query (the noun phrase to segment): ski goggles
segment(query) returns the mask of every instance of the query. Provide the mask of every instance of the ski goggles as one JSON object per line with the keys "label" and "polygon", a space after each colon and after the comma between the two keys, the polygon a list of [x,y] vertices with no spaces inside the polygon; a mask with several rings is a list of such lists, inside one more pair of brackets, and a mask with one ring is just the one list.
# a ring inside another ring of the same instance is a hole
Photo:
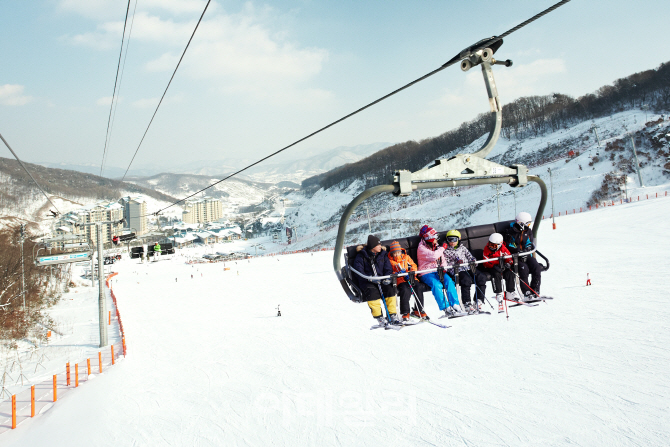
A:
{"label": "ski goggles", "polygon": [[502,246],[502,243],[498,244],[497,243],[489,242],[488,244],[489,248],[497,250],[498,249]]}
{"label": "ski goggles", "polygon": [[447,242],[458,242],[459,240],[460,239],[456,236],[449,236],[446,238]]}
{"label": "ski goggles", "polygon": [[525,222],[521,222],[517,221],[517,224],[521,226],[522,227],[529,227],[531,225],[532,221]]}

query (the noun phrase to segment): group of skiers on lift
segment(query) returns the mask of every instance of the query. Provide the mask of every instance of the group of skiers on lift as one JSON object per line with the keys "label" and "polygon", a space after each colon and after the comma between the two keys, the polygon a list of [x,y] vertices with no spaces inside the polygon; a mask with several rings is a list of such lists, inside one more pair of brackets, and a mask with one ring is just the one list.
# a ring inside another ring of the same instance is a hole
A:
{"label": "group of skiers on lift", "polygon": [[[505,259],[502,267],[499,258],[534,249],[530,213],[520,211],[511,225],[500,233],[492,233],[483,252],[483,258],[492,260],[475,266],[476,259],[461,241],[461,233],[454,229],[447,232],[446,241],[440,246],[437,241],[437,232],[427,224],[422,227],[419,234],[421,240],[417,249],[418,266],[397,241],[393,241],[388,248],[382,246],[378,237],[369,235],[366,245],[359,245],[352,268],[366,276],[387,276],[406,272],[408,276],[398,276],[394,285],[391,280],[384,280],[380,284],[358,276],[357,281],[374,318],[383,326],[388,323],[401,324],[412,316],[425,319],[423,293],[430,289],[440,309],[448,317],[464,312],[471,313],[482,309],[488,272],[501,311],[504,298],[520,301],[539,294],[542,267],[531,254],[518,257],[518,272],[523,298],[515,292],[515,273],[512,268],[513,258]],[[463,308],[459,303],[455,282],[455,266],[457,266]],[[444,265],[444,275],[437,272],[416,274],[417,271],[436,269]],[[384,298],[390,321],[387,322],[382,310]],[[410,311],[410,301],[414,294],[418,306]],[[475,285],[475,299],[471,299],[471,287]],[[396,292],[400,302],[399,313],[396,305]]]}

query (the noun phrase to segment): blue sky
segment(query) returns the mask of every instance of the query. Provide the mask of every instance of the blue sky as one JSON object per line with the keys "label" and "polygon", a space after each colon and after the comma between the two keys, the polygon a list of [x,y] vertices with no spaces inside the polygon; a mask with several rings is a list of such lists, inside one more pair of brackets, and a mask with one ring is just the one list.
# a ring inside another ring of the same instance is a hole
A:
{"label": "blue sky", "polygon": [[[492,1],[328,1],[288,0],[271,2],[213,1],[134,163],[135,167],[159,164],[178,166],[186,160],[223,160],[262,157],[443,64],[463,48],[484,37],[501,33],[556,2],[520,0]],[[24,160],[32,162],[101,163],[126,5],[126,0],[0,1],[0,131]],[[513,68],[495,67],[496,79],[503,104],[521,96],[557,92],[580,96],[618,78],[670,61],[670,45],[666,44],[670,2],[650,0],[643,2],[574,0],[507,38],[496,56],[515,60]],[[206,1],[200,0],[139,0],[109,149],[108,165],[126,168]],[[446,131],[489,109],[479,69],[464,74],[455,66],[298,146],[287,158],[336,146],[424,139]]]}

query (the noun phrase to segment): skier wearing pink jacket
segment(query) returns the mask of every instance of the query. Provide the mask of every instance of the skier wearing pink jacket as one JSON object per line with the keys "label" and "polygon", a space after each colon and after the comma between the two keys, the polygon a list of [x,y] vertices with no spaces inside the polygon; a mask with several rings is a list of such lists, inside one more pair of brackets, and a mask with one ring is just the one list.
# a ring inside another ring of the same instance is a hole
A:
{"label": "skier wearing pink jacket", "polygon": [[[435,298],[440,310],[444,312],[448,316],[461,312],[454,282],[446,273],[441,281],[437,272],[420,274],[420,280],[429,286]],[[418,267],[418,271],[436,268],[441,265],[445,266],[443,256],[444,251],[446,247],[446,242],[442,247],[438,247],[436,238],[438,233],[428,225],[424,225],[420,231],[421,241],[417,249]],[[445,288],[448,302],[445,300]]]}

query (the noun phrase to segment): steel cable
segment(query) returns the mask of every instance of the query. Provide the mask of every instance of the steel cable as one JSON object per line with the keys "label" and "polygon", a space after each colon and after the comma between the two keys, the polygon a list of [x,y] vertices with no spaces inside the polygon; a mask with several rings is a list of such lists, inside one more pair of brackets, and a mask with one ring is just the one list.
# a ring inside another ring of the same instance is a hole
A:
{"label": "steel cable", "polygon": [[118,79],[125,36],[126,27],[130,4],[131,0],[128,0],[126,13],[125,15],[121,46],[118,60],[115,80],[113,93],[111,101],[106,134],[105,140],[105,144],[103,150],[103,155],[100,172],[100,176],[102,176],[103,169],[109,134],[112,112],[114,105],[115,100],[117,83]]}
{"label": "steel cable", "polygon": [[54,207],[59,214],[61,214],[59,210],[53,202],[46,193],[37,182],[20,159],[1,134],[0,133],[0,138],[14,156],[18,162],[23,168],[37,186],[47,199]]}
{"label": "steel cable", "polygon": [[106,162],[109,156],[111,141],[115,119],[118,109],[118,98],[120,95],[122,84],[125,68],[129,46],[133,28],[135,15],[136,15],[137,0],[135,2],[133,14],[131,19],[131,23],[128,34],[128,38],[126,42],[126,47],[120,74],[116,106],[114,110],[111,123],[111,127],[109,129],[109,137],[107,140],[107,153],[103,152],[102,170],[100,175],[102,176]]}
{"label": "steel cable", "polygon": [[211,1],[212,0],[208,0],[206,5],[186,46],[171,77],[155,110],[151,119],[133,156],[121,180],[122,181],[124,180],[142,144],[152,123],[170,85],[173,79],[194,36]]}
{"label": "steel cable", "polygon": [[304,137],[243,168],[212,184],[186,197],[149,215],[157,215],[163,211],[184,201],[260,163],[321,132],[396,94],[406,89],[419,82],[424,80],[445,69],[471,54],[485,47],[501,40],[505,37],[509,35],[570,1],[571,0],[563,0],[511,29],[500,35],[487,40],[483,45],[473,48],[467,53],[462,52],[438,68],[378,99],[335,121]]}

